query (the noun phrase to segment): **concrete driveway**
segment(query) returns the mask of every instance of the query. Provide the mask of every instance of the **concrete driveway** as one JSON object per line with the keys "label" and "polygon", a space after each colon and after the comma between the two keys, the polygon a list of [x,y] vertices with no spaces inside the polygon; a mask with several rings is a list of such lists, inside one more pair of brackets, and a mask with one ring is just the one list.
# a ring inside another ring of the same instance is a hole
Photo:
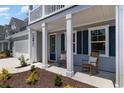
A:
{"label": "concrete driveway", "polygon": [[0,73],[2,69],[2,68],[6,68],[10,73],[16,73],[26,71],[30,69],[30,66],[25,67],[21,68],[16,68],[20,66],[20,63],[18,59],[16,58],[6,58],[4,59],[0,59]]}

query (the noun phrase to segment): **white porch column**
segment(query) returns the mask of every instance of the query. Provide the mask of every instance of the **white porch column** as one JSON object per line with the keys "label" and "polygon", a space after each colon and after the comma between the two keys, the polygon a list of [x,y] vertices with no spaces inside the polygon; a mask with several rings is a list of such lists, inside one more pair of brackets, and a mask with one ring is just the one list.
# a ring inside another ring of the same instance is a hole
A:
{"label": "white porch column", "polygon": [[10,41],[8,41],[8,50],[10,50]]}
{"label": "white porch column", "polygon": [[2,51],[4,51],[4,42],[1,43],[2,47]]}
{"label": "white porch column", "polygon": [[32,50],[32,60],[33,62],[37,62],[37,31],[32,31],[32,48],[31,46]]}
{"label": "white porch column", "polygon": [[28,47],[29,59],[31,65],[33,63],[32,58],[32,33],[31,29],[28,29],[29,33],[28,31]]}
{"label": "white porch column", "polygon": [[119,87],[124,87],[124,6],[120,5],[118,6],[116,6],[116,85],[114,86]]}
{"label": "white porch column", "polygon": [[47,24],[46,23],[42,23],[42,58],[43,68],[47,68],[48,67],[48,63],[47,50]]}
{"label": "white porch column", "polygon": [[42,15],[44,18],[45,14],[45,5],[42,5]]}
{"label": "white porch column", "polygon": [[66,17],[66,24],[67,38],[67,69],[66,74],[68,77],[72,77],[74,73],[73,70],[73,46],[72,42],[73,38],[72,33],[73,35],[72,21],[72,14],[67,14]]}

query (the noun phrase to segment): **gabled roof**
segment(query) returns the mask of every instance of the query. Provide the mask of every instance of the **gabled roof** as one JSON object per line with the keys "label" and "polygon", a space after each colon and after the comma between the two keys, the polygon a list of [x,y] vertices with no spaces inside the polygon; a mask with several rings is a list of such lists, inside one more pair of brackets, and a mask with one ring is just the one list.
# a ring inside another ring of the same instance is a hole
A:
{"label": "gabled roof", "polygon": [[19,27],[23,27],[26,26],[26,22],[17,18],[12,17],[9,24],[10,25],[14,23],[15,25],[15,26]]}

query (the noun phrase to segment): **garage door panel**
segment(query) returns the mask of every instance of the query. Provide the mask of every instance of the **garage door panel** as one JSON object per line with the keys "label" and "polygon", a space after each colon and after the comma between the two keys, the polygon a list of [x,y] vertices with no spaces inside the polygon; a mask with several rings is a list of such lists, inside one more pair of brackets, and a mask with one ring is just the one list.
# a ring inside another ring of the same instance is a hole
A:
{"label": "garage door panel", "polygon": [[21,40],[19,41],[14,41],[14,46],[13,53],[14,51],[13,55],[14,53],[14,57],[21,57],[19,56],[23,55],[27,58],[29,58],[28,51],[28,40]]}

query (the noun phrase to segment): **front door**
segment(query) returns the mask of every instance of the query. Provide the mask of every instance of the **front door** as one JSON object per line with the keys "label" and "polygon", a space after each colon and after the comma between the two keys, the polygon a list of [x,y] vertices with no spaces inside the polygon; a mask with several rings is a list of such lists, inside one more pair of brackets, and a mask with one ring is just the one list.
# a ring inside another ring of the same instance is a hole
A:
{"label": "front door", "polygon": [[56,60],[56,35],[54,34],[55,35],[50,35],[50,60]]}

